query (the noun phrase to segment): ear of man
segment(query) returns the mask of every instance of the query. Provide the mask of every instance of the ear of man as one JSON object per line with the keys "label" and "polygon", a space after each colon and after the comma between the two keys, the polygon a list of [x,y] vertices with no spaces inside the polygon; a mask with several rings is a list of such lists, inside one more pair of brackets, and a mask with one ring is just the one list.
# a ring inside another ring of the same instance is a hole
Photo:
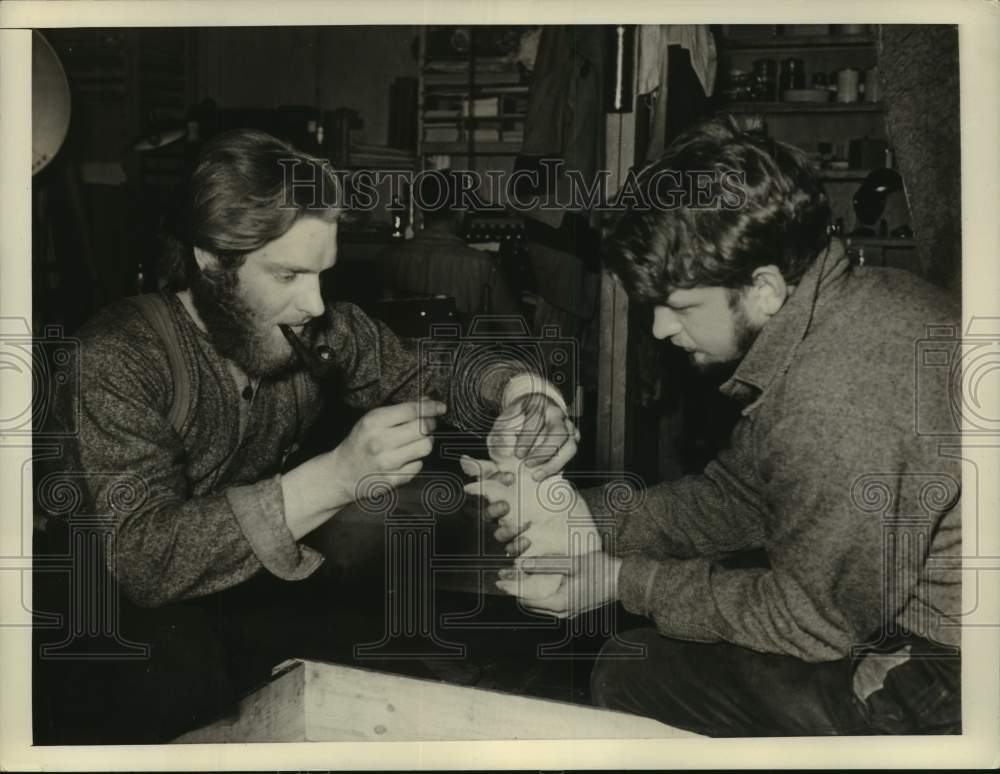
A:
{"label": "ear of man", "polygon": [[195,260],[201,272],[217,270],[219,266],[218,259],[214,254],[199,247],[195,246],[193,249]]}
{"label": "ear of man", "polygon": [[779,311],[794,291],[795,286],[787,283],[777,266],[769,264],[757,268],[753,273],[751,282],[745,293],[746,309],[751,320],[759,325],[765,323]]}

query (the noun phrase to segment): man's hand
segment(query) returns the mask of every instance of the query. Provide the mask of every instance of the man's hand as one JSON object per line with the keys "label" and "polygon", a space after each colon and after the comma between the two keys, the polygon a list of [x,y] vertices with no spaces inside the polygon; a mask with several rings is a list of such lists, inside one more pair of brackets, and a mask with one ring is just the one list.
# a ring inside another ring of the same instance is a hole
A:
{"label": "man's hand", "polygon": [[[520,603],[529,610],[564,618],[572,617],[618,600],[618,581],[622,560],[600,550],[569,557],[537,557],[516,559],[514,568],[500,569],[497,587],[506,593],[517,596]],[[556,575],[563,576],[553,591],[553,583],[535,583],[530,579],[542,576],[552,577]]]}
{"label": "man's hand", "polygon": [[374,477],[383,478],[395,488],[407,483],[422,469],[422,461],[433,449],[432,434],[436,426],[436,418],[447,411],[444,404],[427,398],[378,408],[368,412],[355,424],[347,438],[331,452],[330,469],[331,484],[350,491],[352,500],[358,499],[357,486],[362,480],[369,481]]}
{"label": "man's hand", "polygon": [[355,425],[346,439],[330,452],[314,457],[283,476],[282,483],[286,521],[295,539],[299,539],[331,517],[336,511],[366,494],[359,490],[362,483],[368,485],[381,481],[395,488],[411,481],[422,468],[424,458],[433,450],[432,433],[436,426],[436,418],[446,412],[445,404],[426,399],[373,409],[363,416]]}
{"label": "man's hand", "polygon": [[499,471],[464,486],[465,491],[485,499],[488,503],[484,513],[487,520],[496,522],[494,536],[497,541],[505,544],[505,551],[509,556],[532,555],[565,555],[592,551],[599,547],[601,539],[586,501],[572,485],[561,477],[553,477],[540,482],[518,481],[512,473]]}
{"label": "man's hand", "polygon": [[532,393],[518,398],[505,408],[497,418],[486,442],[492,457],[514,457],[524,461],[525,466],[532,469],[532,477],[536,482],[559,473],[576,454],[580,437],[579,432],[560,406],[550,397],[542,393]]}

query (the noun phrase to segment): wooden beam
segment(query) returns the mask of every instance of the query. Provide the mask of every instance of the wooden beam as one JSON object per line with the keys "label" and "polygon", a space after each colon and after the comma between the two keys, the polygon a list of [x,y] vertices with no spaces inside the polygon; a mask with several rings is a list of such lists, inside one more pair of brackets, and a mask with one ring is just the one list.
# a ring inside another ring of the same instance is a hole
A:
{"label": "wooden beam", "polygon": [[690,738],[697,735],[646,718],[566,703],[538,699],[314,661],[296,661],[270,683],[240,703],[238,714],[181,736],[175,742],[184,743],[324,741],[395,741],[454,740]]}
{"label": "wooden beam", "polygon": [[[599,346],[596,445],[596,464],[599,471],[620,472],[625,466],[627,398],[628,300],[623,288],[605,271],[601,282],[599,323],[600,327]],[[606,115],[606,130],[605,167],[609,170],[608,194],[617,192],[635,160],[635,122],[634,97],[635,89],[633,84],[633,112]]]}

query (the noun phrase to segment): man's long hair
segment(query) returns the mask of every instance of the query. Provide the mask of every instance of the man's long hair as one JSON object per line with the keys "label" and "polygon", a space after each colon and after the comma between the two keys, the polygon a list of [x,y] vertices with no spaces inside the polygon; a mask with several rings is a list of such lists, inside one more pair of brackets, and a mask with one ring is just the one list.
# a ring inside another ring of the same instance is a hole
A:
{"label": "man's long hair", "polygon": [[[680,194],[694,176],[714,182],[708,189],[709,206],[698,207],[691,196],[675,198],[678,207],[629,207],[619,219],[604,248],[606,265],[621,279],[629,295],[641,302],[662,303],[671,290],[701,286],[741,288],[750,284],[754,269],[771,263],[779,268],[788,284],[795,284],[829,243],[830,204],[818,178],[801,150],[769,138],[757,129],[743,129],[731,116],[704,122],[676,139],[662,157],[638,174],[639,187],[647,192],[646,201],[665,201],[663,186],[668,181]],[[729,188],[719,182],[725,174],[729,179]]]}
{"label": "man's long hair", "polygon": [[285,234],[300,217],[308,214],[334,223],[341,214],[340,184],[327,162],[302,152],[290,144],[258,130],[240,129],[222,133],[205,144],[189,180],[177,196],[165,219],[161,237],[161,273],[172,291],[189,288],[197,269],[192,248],[198,247],[216,256],[223,271],[234,271],[241,266],[246,255]]}

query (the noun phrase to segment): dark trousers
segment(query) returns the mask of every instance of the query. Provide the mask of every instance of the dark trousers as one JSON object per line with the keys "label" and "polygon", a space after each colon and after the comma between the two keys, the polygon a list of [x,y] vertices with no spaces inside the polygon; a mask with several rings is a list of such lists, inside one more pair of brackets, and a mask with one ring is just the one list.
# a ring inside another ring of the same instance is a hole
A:
{"label": "dark trousers", "polygon": [[[153,608],[138,608],[122,598],[119,602],[117,638],[78,636],[54,658],[41,655],[41,647],[66,641],[68,626],[52,629],[36,628],[33,691],[35,744],[159,744],[235,711],[238,700],[269,680],[272,668],[285,659],[298,657],[343,663],[425,677],[430,673],[419,661],[355,660],[354,646],[377,641],[382,637],[382,612],[364,589],[342,585],[322,571],[304,581],[286,582],[264,573],[235,588],[200,599]],[[60,601],[44,578],[36,578],[36,611],[60,611]],[[148,655],[137,658],[122,641],[148,647]],[[119,652],[119,657],[106,657],[109,651]]]}
{"label": "dark trousers", "polygon": [[[235,710],[238,700],[269,679],[273,667],[285,659],[297,657],[348,664],[418,677],[431,677],[434,671],[419,659],[356,658],[356,646],[377,643],[385,637],[384,516],[351,506],[306,539],[328,559],[312,578],[289,583],[264,572],[224,592],[155,608],[139,608],[118,593],[113,636],[100,631],[105,625],[89,613],[84,621],[73,624],[74,608],[81,608],[81,588],[62,573],[37,572],[34,581],[35,616],[33,682],[35,744],[129,744],[162,743]],[[34,538],[37,557],[65,555],[69,550],[68,532],[55,526]],[[422,502],[416,485],[400,489],[399,505]],[[62,617],[60,626],[46,627],[46,614]],[[148,654],[136,658],[136,646],[148,648]],[[96,571],[107,577],[100,560]],[[42,649],[55,646],[55,653],[45,654]]]}
{"label": "dark trousers", "polygon": [[[592,672],[591,689],[595,705],[651,717],[670,725],[710,736],[729,737],[876,734],[932,734],[961,733],[960,659],[920,639],[911,640],[911,659],[889,671],[883,687],[862,701],[855,696],[852,686],[855,663],[852,659],[823,663],[808,663],[789,656],[763,654],[726,643],[696,643],[664,637],[651,627],[629,631],[605,645]],[[638,643],[646,647],[645,657],[636,657],[623,643]]]}

